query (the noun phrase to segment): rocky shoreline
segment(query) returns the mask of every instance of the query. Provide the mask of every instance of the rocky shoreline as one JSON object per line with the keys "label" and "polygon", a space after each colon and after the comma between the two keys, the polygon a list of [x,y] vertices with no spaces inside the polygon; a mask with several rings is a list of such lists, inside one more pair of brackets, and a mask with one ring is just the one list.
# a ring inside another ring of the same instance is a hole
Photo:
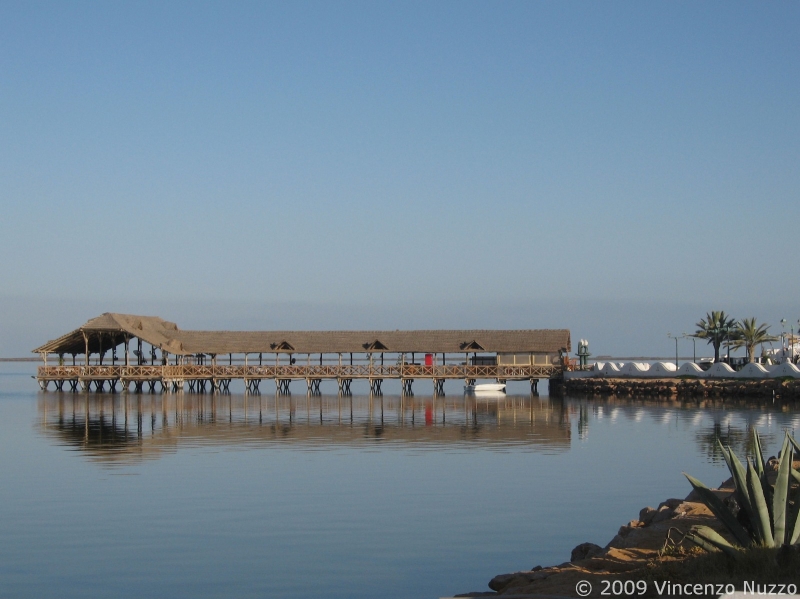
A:
{"label": "rocky shoreline", "polygon": [[[699,502],[696,493],[692,492],[684,499],[668,499],[655,507],[643,507],[637,518],[621,526],[616,535],[604,548],[592,543],[582,543],[573,549],[569,561],[553,567],[534,566],[531,570],[498,575],[489,582],[490,592],[475,592],[463,594],[455,597],[485,597],[498,596],[511,598],[577,597],[576,586],[580,583],[590,583],[592,591],[587,596],[600,598],[603,587],[616,580],[650,580],[649,592],[643,596],[653,596],[652,571],[654,563],[678,565],[696,554],[690,543],[682,538],[691,527],[698,525],[709,526],[729,539],[728,533],[703,503]],[[723,500],[733,494],[733,485],[731,479],[713,491]]]}
{"label": "rocky shoreline", "polygon": [[642,509],[638,518],[620,527],[616,536],[604,547],[591,543],[583,543],[574,548],[569,561],[553,567],[534,566],[531,570],[498,575],[489,582],[489,586],[494,592],[467,593],[456,597],[483,597],[488,596],[527,597],[555,596],[576,597],[576,584],[587,581],[594,590],[590,596],[600,596],[604,581],[637,579],[637,574],[644,575],[651,562],[658,559],[672,561],[684,559],[679,552],[671,556],[672,544],[680,544],[682,537],[692,526],[701,525],[710,526],[722,534],[727,534],[704,504],[688,500],[668,499],[656,508],[646,507]]}
{"label": "rocky shoreline", "polygon": [[[712,583],[740,590],[745,576],[771,583],[786,582],[798,585],[797,573],[800,569],[800,548],[785,546],[780,550],[758,549],[747,564],[740,559],[733,561],[722,553],[709,554],[683,538],[693,526],[708,526],[730,541],[735,542],[727,530],[699,498],[695,490],[684,499],[667,499],[655,508],[647,507],[641,509],[637,518],[621,526],[612,540],[604,547],[588,542],[580,544],[571,551],[570,561],[551,567],[534,566],[529,570],[497,575],[489,583],[490,592],[475,592],[463,594],[455,597],[482,597],[499,596],[510,599],[539,599],[565,597],[596,597],[621,595],[651,597],[662,596],[658,589],[663,583],[691,585]],[[726,504],[735,491],[732,478],[711,490]],[[616,581],[616,585],[640,585],[635,592],[622,593],[608,592]],[[716,597],[724,593],[699,593],[695,590],[688,595]],[[800,469],[800,461],[794,461],[793,468]],[[770,474],[773,485],[776,471]]]}
{"label": "rocky shoreline", "polygon": [[620,397],[632,396],[692,398],[725,398],[774,399],[783,402],[797,402],[800,398],[800,380],[767,379],[757,380],[671,378],[647,379],[625,378],[576,378],[564,380],[564,391],[571,394],[607,396],[612,395]]}

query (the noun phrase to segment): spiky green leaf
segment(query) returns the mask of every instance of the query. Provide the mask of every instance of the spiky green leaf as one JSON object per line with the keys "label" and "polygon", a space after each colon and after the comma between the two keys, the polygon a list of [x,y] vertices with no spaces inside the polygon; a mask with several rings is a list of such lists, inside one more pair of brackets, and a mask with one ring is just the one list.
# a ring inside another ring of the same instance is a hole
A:
{"label": "spiky green leaf", "polygon": [[710,553],[714,553],[722,550],[702,537],[690,533],[685,536],[685,538]]}
{"label": "spiky green leaf", "polygon": [[717,438],[716,441],[718,448],[722,454],[728,468],[728,469],[732,471],[731,459],[728,453],[730,449],[729,446],[726,451],[726,446],[724,446],[719,438]]}
{"label": "spiky green leaf", "polygon": [[800,453],[800,443],[787,433],[787,437],[788,439],[792,444],[797,452]]}
{"label": "spiky green leaf", "polygon": [[788,436],[789,438],[788,432],[786,432],[781,449],[778,457],[782,456],[791,445]]}
{"label": "spiky green leaf", "polygon": [[756,524],[758,528],[759,538],[760,544],[767,547],[774,547],[774,542],[771,527],[769,511],[763,491],[761,481],[752,463],[748,460],[747,484],[748,492],[756,514]]}
{"label": "spiky green leaf", "polygon": [[773,522],[774,515],[773,512],[773,505],[774,491],[772,485],[769,483],[766,472],[760,477],[761,489],[764,497],[770,522]]}
{"label": "spiky green leaf", "polygon": [[795,495],[795,504],[792,516],[789,519],[789,525],[786,537],[788,540],[788,544],[795,545],[800,541],[800,490]]}
{"label": "spiky green leaf", "polygon": [[739,558],[739,551],[725,539],[715,531],[709,527],[705,526],[695,526],[688,531],[686,538],[708,551],[719,550],[734,558]]}
{"label": "spiky green leaf", "polygon": [[697,492],[703,502],[733,535],[743,547],[750,547],[752,544],[752,540],[746,530],[736,519],[731,512],[716,495],[700,481],[684,473],[689,482]]}
{"label": "spiky green leaf", "polygon": [[730,463],[730,469],[736,490],[736,499],[749,518],[750,522],[754,522],[756,515],[749,497],[746,480],[746,471],[742,463],[729,446],[727,449],[727,456]]}
{"label": "spiky green leaf", "polygon": [[789,475],[793,458],[793,452],[787,441],[784,445],[781,455],[778,472],[773,495],[773,538],[775,546],[779,546],[784,545],[787,518],[789,503]]}
{"label": "spiky green leaf", "polygon": [[754,455],[753,460],[756,472],[758,475],[759,479],[764,475],[764,461],[762,447],[759,434],[756,429],[753,429],[753,435]]}

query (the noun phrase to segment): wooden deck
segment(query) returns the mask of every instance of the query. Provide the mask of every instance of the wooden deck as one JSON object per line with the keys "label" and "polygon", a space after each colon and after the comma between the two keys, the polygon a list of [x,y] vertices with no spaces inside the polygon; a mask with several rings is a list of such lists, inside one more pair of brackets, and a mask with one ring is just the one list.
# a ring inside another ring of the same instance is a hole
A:
{"label": "wooden deck", "polygon": [[419,378],[433,380],[434,392],[441,391],[444,380],[474,381],[481,379],[530,381],[534,390],[539,379],[548,379],[561,376],[562,367],[551,365],[431,365],[382,365],[376,364],[308,365],[213,365],[180,364],[176,365],[77,365],[39,366],[36,377],[42,389],[47,390],[50,383],[55,383],[56,390],[63,390],[66,383],[69,390],[106,390],[116,391],[119,384],[122,390],[128,390],[133,383],[134,390],[141,391],[147,386],[151,392],[157,390],[157,386],[164,392],[197,391],[226,391],[231,380],[243,380],[247,391],[258,392],[260,381],[275,380],[280,392],[288,392],[288,382],[301,380],[306,382],[309,391],[318,393],[320,380],[334,380],[338,382],[340,391],[348,393],[352,380],[369,380],[371,391],[380,393],[380,383],[387,379],[402,380],[404,393],[411,393],[411,383]]}

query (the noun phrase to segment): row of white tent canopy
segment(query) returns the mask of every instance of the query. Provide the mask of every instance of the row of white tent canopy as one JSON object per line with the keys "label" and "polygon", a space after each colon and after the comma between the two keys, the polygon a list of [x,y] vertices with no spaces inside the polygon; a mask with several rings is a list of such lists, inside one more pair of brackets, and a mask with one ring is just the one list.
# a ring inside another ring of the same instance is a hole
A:
{"label": "row of white tent canopy", "polygon": [[800,370],[793,364],[789,362],[773,365],[764,365],[752,363],[746,364],[740,371],[735,371],[727,363],[715,363],[708,370],[704,370],[694,363],[684,363],[677,369],[674,363],[656,362],[652,364],[640,362],[617,363],[611,362],[597,362],[591,371],[564,372],[565,378],[615,378],[619,377],[640,378],[670,378],[674,377],[719,378],[742,379],[789,378],[800,379]]}

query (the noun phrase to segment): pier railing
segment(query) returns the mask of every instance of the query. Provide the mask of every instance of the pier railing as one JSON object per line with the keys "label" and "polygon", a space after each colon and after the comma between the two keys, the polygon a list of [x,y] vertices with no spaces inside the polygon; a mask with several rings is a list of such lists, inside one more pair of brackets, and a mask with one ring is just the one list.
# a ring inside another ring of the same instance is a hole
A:
{"label": "pier railing", "polygon": [[362,379],[482,379],[519,380],[549,378],[561,372],[561,367],[552,365],[429,365],[380,365],[374,364],[310,365],[212,365],[181,364],[177,365],[139,365],[39,366],[36,378],[43,381],[72,380],[120,380],[124,381],[241,379],[245,380],[268,379],[285,380]]}

